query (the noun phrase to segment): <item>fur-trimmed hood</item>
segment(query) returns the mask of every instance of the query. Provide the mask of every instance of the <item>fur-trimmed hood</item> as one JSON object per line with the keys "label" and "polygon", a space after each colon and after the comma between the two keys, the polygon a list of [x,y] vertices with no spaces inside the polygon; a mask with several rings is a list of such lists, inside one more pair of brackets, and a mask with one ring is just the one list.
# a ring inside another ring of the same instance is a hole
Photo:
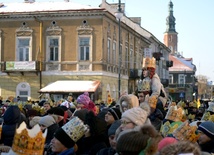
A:
{"label": "fur-trimmed hood", "polygon": [[121,113],[125,112],[124,111],[122,108],[122,102],[125,101],[127,102],[128,106],[127,108],[129,109],[134,107],[138,107],[139,105],[139,101],[136,95],[132,94],[128,94],[128,95],[121,96],[118,104],[120,108]]}

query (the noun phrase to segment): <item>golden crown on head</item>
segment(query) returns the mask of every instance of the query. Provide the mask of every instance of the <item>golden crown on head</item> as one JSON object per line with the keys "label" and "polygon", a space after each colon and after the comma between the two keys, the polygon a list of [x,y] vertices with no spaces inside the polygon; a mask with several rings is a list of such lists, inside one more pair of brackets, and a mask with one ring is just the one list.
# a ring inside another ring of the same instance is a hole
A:
{"label": "golden crown on head", "polygon": [[154,57],[150,58],[151,57],[145,57],[147,58],[143,58],[143,61],[142,68],[153,67],[151,68],[156,68],[156,59]]}
{"label": "golden crown on head", "polygon": [[76,142],[84,135],[88,128],[87,127],[78,117],[75,117],[73,118],[62,127],[62,128],[71,139],[75,142]]}
{"label": "golden crown on head", "polygon": [[198,126],[190,126],[188,121],[183,122],[173,133],[172,133],[175,138],[179,140],[181,140],[193,142],[197,142],[198,138],[199,138],[199,134],[196,133],[197,127]]}
{"label": "golden crown on head", "polygon": [[145,78],[147,79],[140,80],[138,83],[138,92],[150,92],[151,90],[151,79]]}
{"label": "golden crown on head", "polygon": [[209,121],[209,120],[214,122],[214,113],[212,116],[210,112],[211,111],[206,111],[203,115],[201,119],[201,120],[208,121]]}
{"label": "golden crown on head", "polygon": [[176,122],[177,121],[181,121],[183,117],[183,109],[181,107],[175,106],[171,106],[168,110],[166,115],[165,118],[165,119],[170,120]]}
{"label": "golden crown on head", "polygon": [[168,121],[167,121],[163,124],[162,125],[160,131],[163,136],[164,137],[165,137],[170,134],[172,134],[175,130],[176,129],[182,124],[181,120],[180,122],[175,122],[171,123]]}
{"label": "golden crown on head", "polygon": [[25,122],[22,122],[18,129],[16,129],[16,131],[13,142],[12,147],[12,151],[20,155],[39,155],[43,154],[45,141],[46,139],[47,133],[47,129],[43,134],[38,124],[36,125],[31,129],[27,129]]}

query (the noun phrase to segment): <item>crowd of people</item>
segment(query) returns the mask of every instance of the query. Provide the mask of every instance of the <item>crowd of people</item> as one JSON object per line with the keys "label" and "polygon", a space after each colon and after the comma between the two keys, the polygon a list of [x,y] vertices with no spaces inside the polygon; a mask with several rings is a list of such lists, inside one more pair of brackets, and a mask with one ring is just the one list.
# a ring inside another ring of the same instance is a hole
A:
{"label": "crowd of people", "polygon": [[75,100],[72,93],[69,94],[66,100],[57,102],[54,104],[48,101],[39,104],[33,103],[26,103],[24,106],[23,103],[15,102],[11,96],[6,103],[2,103],[1,133],[0,142],[2,144],[0,147],[2,154],[17,155],[23,154],[28,155],[122,155],[180,155],[184,154],[193,155],[210,155],[214,153],[214,102],[210,102],[208,106],[198,105],[196,101],[186,102],[182,101],[174,102],[167,102],[167,96],[158,76],[155,72],[155,60],[151,58],[145,58],[143,66],[143,71],[141,79],[138,84],[138,88],[136,92],[131,94],[123,94],[118,100],[113,102],[109,105],[102,103],[96,104],[92,101],[88,92],[82,93]]}

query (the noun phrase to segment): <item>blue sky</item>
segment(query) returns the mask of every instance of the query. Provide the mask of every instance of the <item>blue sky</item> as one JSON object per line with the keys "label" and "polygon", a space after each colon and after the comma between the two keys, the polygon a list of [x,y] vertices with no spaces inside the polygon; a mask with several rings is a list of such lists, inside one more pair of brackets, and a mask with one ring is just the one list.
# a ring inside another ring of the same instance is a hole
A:
{"label": "blue sky", "polygon": [[[178,51],[182,53],[184,57],[193,58],[193,63],[196,65],[197,69],[196,75],[203,75],[207,77],[209,81],[214,81],[214,21],[213,17],[214,11],[213,7],[214,5],[214,0],[171,0],[174,5],[174,16],[176,19],[176,30],[178,33]],[[121,0],[121,2],[126,4],[125,14],[129,17],[141,17],[141,26],[150,32],[158,38],[163,43],[163,34],[166,29],[166,18],[168,15],[168,6],[169,0]],[[93,6],[97,6],[101,4],[102,0],[69,0],[76,3],[85,4]],[[0,2],[22,2],[25,0],[0,0]],[[62,0],[35,0],[39,2],[58,1],[64,1]],[[118,0],[107,0],[108,3],[118,3]]]}

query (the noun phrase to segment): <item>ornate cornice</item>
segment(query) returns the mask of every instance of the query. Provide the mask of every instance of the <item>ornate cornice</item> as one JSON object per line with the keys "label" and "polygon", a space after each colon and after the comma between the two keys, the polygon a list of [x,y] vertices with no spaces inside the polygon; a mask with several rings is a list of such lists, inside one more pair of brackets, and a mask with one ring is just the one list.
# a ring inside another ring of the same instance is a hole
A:
{"label": "ornate cornice", "polygon": [[16,35],[19,36],[32,36],[33,30],[31,28],[27,27],[26,22],[24,25],[22,22],[22,26],[20,28],[16,29]]}
{"label": "ornate cornice", "polygon": [[78,27],[77,28],[78,35],[92,35],[93,29],[94,28],[92,28],[88,25],[87,21],[83,21],[82,23],[83,24]]}
{"label": "ornate cornice", "polygon": [[55,20],[53,23],[52,21],[50,27],[47,28],[46,33],[48,36],[57,35],[61,35],[62,30],[58,25],[57,27]]}
{"label": "ornate cornice", "polygon": [[5,14],[0,13],[0,19],[14,19],[21,18],[19,19],[27,18],[25,19],[34,18],[36,17],[41,19],[42,18],[49,18],[51,17],[58,18],[56,17],[63,18],[61,17],[66,18],[72,17],[85,16],[91,17],[96,16],[103,16],[107,13],[102,10],[90,10],[84,11],[82,10],[78,11],[74,10],[76,11],[61,11],[39,12],[23,12],[7,13],[3,13]]}

